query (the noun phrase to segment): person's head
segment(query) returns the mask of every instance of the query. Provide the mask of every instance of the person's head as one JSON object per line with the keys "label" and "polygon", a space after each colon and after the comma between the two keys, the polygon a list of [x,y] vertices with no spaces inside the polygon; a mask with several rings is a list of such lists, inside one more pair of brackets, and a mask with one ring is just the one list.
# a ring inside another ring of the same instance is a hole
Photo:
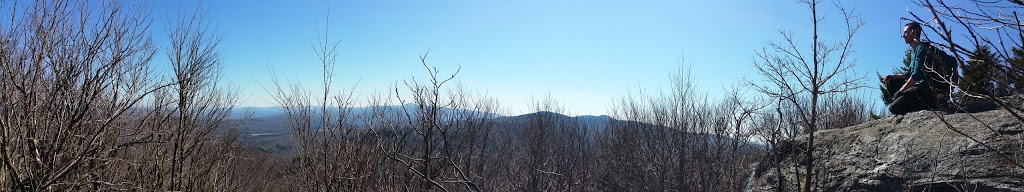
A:
{"label": "person's head", "polygon": [[906,43],[909,44],[919,42],[920,37],[922,30],[920,23],[914,22],[909,22],[911,23],[907,23],[903,28],[903,31],[902,36]]}

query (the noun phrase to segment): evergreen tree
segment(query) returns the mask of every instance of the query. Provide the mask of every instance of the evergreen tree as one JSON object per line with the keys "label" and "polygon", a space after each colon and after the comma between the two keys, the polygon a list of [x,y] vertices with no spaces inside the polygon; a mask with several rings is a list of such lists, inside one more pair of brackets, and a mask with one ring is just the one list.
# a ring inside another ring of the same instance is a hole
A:
{"label": "evergreen tree", "polygon": [[1011,51],[1012,57],[1009,58],[1010,60],[1006,62],[1007,66],[1004,82],[1007,82],[1007,85],[1003,88],[1007,88],[1004,90],[1012,91],[1012,94],[1019,94],[1024,93],[1024,47],[1019,47],[1017,48],[1012,48]]}
{"label": "evergreen tree", "polygon": [[[995,78],[999,73],[998,69],[999,65],[995,55],[988,46],[981,46],[976,49],[968,60],[966,65],[963,70],[963,76],[960,82],[960,87],[961,91],[971,94],[986,95],[994,95],[998,93],[1000,89]],[[972,100],[965,97],[963,101],[968,101]]]}

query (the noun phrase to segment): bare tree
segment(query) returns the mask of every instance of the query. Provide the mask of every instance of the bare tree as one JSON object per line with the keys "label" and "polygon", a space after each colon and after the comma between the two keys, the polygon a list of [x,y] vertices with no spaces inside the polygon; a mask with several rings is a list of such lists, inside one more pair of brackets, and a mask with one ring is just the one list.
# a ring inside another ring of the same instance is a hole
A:
{"label": "bare tree", "polygon": [[[439,70],[426,64],[427,52],[419,57],[420,63],[427,71],[429,82],[421,83],[414,78],[403,82],[409,93],[404,95],[396,84],[393,92],[385,96],[379,96],[373,103],[373,116],[371,122],[375,124],[367,127],[373,130],[380,151],[399,168],[398,172],[405,176],[404,190],[434,190],[449,191],[458,188],[470,191],[482,191],[480,183],[486,183],[485,166],[493,152],[489,143],[492,138],[492,130],[496,125],[493,121],[496,106],[493,100],[483,97],[476,99],[461,87],[448,88],[460,70],[455,71],[449,76],[441,76]],[[394,104],[402,104],[401,107],[388,107]],[[468,109],[476,109],[481,111],[472,111]]]}
{"label": "bare tree", "polygon": [[182,13],[168,31],[170,46],[166,53],[173,70],[172,86],[170,95],[172,100],[170,117],[165,130],[157,130],[167,135],[169,148],[163,148],[170,157],[163,159],[167,175],[162,176],[160,189],[177,190],[205,188],[208,181],[206,177],[213,167],[219,163],[219,155],[205,153],[216,148],[218,142],[217,132],[229,133],[222,131],[232,127],[226,119],[228,115],[235,105],[237,100],[236,95],[232,93],[221,83],[220,74],[222,65],[217,47],[220,41],[207,15],[208,11],[198,5],[196,11],[189,13]]}
{"label": "bare tree", "polygon": [[94,171],[119,160],[112,157],[122,146],[137,143],[133,139],[125,136],[131,118],[146,113],[135,109],[138,103],[155,91],[165,86],[153,80],[149,64],[156,51],[148,32],[149,23],[142,5],[131,5],[116,1],[100,3],[81,1],[40,1],[24,4],[3,2],[6,20],[0,28],[0,113],[0,127],[3,131],[0,143],[3,175],[0,184],[9,190],[96,190],[114,186],[117,182],[100,178]]}
{"label": "bare tree", "polygon": [[286,82],[274,75],[273,80],[274,87],[270,91],[275,103],[284,113],[287,118],[286,126],[290,135],[294,154],[291,168],[295,170],[286,178],[294,183],[296,188],[312,191],[367,191],[388,185],[390,170],[383,161],[385,160],[381,153],[375,152],[375,146],[370,144],[370,129],[366,129],[362,123],[369,127],[373,119],[366,114],[353,113],[353,107],[356,102],[354,88],[347,91],[335,92],[332,86],[340,41],[329,41],[330,17],[328,13],[323,32],[318,30],[318,41],[312,46],[322,66],[322,88],[316,94],[312,90],[319,87],[307,88],[298,83]]}
{"label": "bare tree", "polygon": [[[847,92],[864,86],[857,80],[863,78],[850,78],[849,73],[855,65],[857,60],[854,55],[855,51],[852,46],[853,37],[864,23],[849,11],[838,1],[832,2],[841,14],[847,31],[837,43],[831,44],[819,39],[818,30],[818,24],[826,18],[818,15],[820,0],[802,0],[797,3],[807,5],[811,12],[812,32],[809,58],[806,54],[806,50],[799,47],[793,33],[785,31],[780,31],[785,40],[782,44],[771,42],[767,43],[771,51],[764,49],[759,52],[754,64],[758,71],[772,85],[762,85],[747,81],[751,85],[764,94],[787,102],[795,107],[804,133],[808,134],[808,141],[805,149],[805,165],[802,191],[811,191],[815,185],[812,176],[814,172],[814,133],[819,127],[820,106],[819,99],[824,95]],[[800,101],[801,97],[810,98],[807,103]]]}

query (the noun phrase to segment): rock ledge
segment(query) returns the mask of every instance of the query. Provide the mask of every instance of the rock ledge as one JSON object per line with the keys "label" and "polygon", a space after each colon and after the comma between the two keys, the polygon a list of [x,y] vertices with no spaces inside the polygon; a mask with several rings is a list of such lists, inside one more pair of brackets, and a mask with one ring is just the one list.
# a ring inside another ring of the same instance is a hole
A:
{"label": "rock ledge", "polygon": [[[936,111],[920,111],[901,116],[884,118],[845,128],[816,131],[815,163],[818,185],[824,191],[957,191],[966,188],[970,191],[1024,191],[1024,170],[1014,165],[1005,156],[1019,163],[1024,163],[1024,125],[1004,109],[983,112],[946,114]],[[776,191],[775,187],[779,177],[788,183],[782,191],[795,191],[797,174],[803,174],[803,157],[793,153],[780,154],[782,168],[777,172],[770,157],[755,165],[745,191]],[[778,145],[782,151],[793,151],[802,150],[806,143],[807,135],[796,138],[792,143]],[[1004,98],[1014,106],[1024,106],[1024,100],[1020,97]],[[958,131],[985,143],[981,145]],[[942,120],[950,123],[956,130],[948,128]]]}

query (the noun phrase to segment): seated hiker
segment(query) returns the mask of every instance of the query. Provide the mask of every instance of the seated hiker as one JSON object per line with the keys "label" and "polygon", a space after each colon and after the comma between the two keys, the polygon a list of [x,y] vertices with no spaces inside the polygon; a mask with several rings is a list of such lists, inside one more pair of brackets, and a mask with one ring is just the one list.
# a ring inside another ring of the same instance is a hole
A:
{"label": "seated hiker", "polygon": [[882,80],[893,99],[893,101],[889,107],[889,111],[893,114],[898,115],[902,115],[910,112],[936,108],[937,101],[931,84],[935,81],[929,78],[936,78],[926,74],[925,64],[931,57],[932,52],[936,50],[927,42],[920,41],[920,37],[922,29],[919,23],[912,22],[905,25],[902,36],[906,43],[912,47],[911,58],[911,63],[909,69],[902,74],[896,74],[887,76]]}

